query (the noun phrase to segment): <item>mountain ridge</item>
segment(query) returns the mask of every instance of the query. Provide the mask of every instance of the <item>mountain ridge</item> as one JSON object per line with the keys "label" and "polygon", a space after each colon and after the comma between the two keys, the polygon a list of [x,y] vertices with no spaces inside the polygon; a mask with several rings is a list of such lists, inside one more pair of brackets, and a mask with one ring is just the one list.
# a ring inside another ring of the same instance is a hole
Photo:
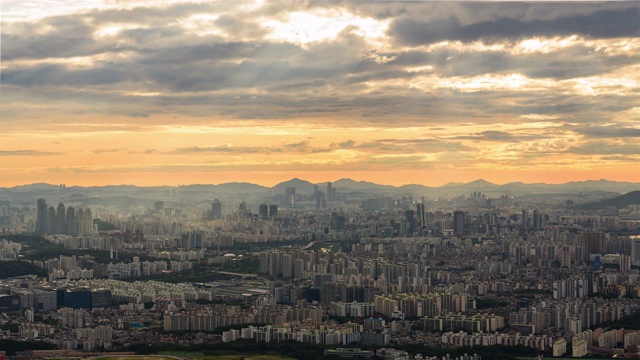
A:
{"label": "mountain ridge", "polygon": [[[503,184],[495,184],[483,179],[479,179],[466,183],[458,183],[450,182],[443,185],[433,187],[421,184],[406,184],[399,186],[379,184],[372,182],[347,178],[341,178],[331,183],[333,187],[344,192],[373,192],[377,191],[386,192],[464,193],[470,191],[511,193],[515,194],[556,193],[590,191],[606,191],[624,193],[640,190],[640,183],[624,182],[603,179],[566,182],[558,184],[511,182]],[[140,186],[127,184],[98,186],[68,186],[66,190],[129,190],[142,189],[159,191],[173,189],[210,191],[266,191],[271,190],[284,191],[286,187],[295,187],[297,192],[306,193],[312,193],[316,185],[324,192],[328,182],[314,183],[295,177],[289,180],[281,182],[271,187],[264,186],[248,182],[232,182],[216,184],[196,184],[173,186]],[[43,183],[35,183],[8,187],[0,187],[0,191],[13,192],[25,192],[52,191],[58,189],[59,185]]]}

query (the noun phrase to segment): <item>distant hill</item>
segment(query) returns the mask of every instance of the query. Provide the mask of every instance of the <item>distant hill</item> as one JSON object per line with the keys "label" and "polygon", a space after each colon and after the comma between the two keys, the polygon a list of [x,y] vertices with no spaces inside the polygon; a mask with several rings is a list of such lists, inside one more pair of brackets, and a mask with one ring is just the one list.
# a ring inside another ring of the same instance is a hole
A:
{"label": "distant hill", "polygon": [[33,184],[21,185],[10,188],[16,191],[37,191],[58,190],[60,186],[44,183],[35,183]]}
{"label": "distant hill", "polygon": [[[498,196],[502,195],[515,196],[546,194],[610,193],[623,194],[640,190],[640,183],[620,182],[604,180],[592,180],[559,184],[531,183],[513,182],[501,185],[481,179],[466,183],[449,183],[435,188],[418,184],[411,184],[399,186],[383,185],[367,181],[356,181],[345,177],[331,183],[338,192],[348,194],[398,196],[405,195],[435,197],[445,197],[467,195],[475,191],[480,192],[488,196]],[[215,185],[211,184],[197,184],[176,186],[160,186],[144,187],[132,185],[118,185],[83,187],[79,186],[70,186],[63,189],[63,199],[80,202],[84,205],[95,205],[102,204],[123,207],[140,206],[150,206],[150,201],[170,198],[175,195],[177,200],[182,195],[192,198],[218,197],[227,194],[232,196],[236,193],[255,193],[262,196],[270,188],[246,182],[232,182]],[[0,188],[0,197],[28,199],[32,203],[37,197],[56,198],[61,188],[57,185],[39,183],[8,188]],[[312,194],[316,185],[322,191],[326,191],[327,182],[315,184],[299,178],[295,178],[276,185],[270,189],[282,194],[287,187],[294,187],[299,194]]]}
{"label": "distant hill", "polygon": [[403,193],[410,193],[418,195],[422,194],[423,195],[431,193],[433,193],[435,188],[433,188],[418,184],[407,184],[409,185],[404,185],[399,188]]}
{"label": "distant hill", "polygon": [[226,183],[215,185],[215,190],[220,191],[236,191],[240,192],[265,191],[270,188],[263,186],[245,182],[233,182],[231,183]]}
{"label": "distant hill", "polygon": [[483,179],[480,179],[473,181],[466,184],[466,185],[471,186],[477,186],[481,187],[488,186],[496,186],[496,184],[489,182]]}
{"label": "distant hill", "polygon": [[635,204],[640,204],[640,190],[638,191],[634,191],[612,198],[597,202],[577,206],[574,208],[585,210],[593,210],[604,209],[610,207],[614,207],[618,209],[626,208],[630,205]]}
{"label": "distant hill", "polygon": [[444,187],[459,186],[464,185],[464,183],[456,182],[449,182],[441,186],[442,188]]}
{"label": "distant hill", "polygon": [[292,187],[296,189],[296,194],[301,193],[313,194],[315,185],[312,183],[302,179],[294,178],[288,181],[282,182],[271,188],[279,192],[284,192],[287,187]]}
{"label": "distant hill", "polygon": [[44,269],[25,261],[2,261],[0,264],[0,279],[4,279],[10,277],[14,277],[26,275],[36,275],[42,277],[47,277],[47,271]]}
{"label": "distant hill", "polygon": [[182,190],[197,191],[212,191],[241,192],[264,191],[270,189],[263,186],[245,182],[231,182],[217,185],[203,184],[198,184],[186,185],[181,187]]}
{"label": "distant hill", "polygon": [[60,186],[42,183],[37,183],[35,184],[22,185],[9,188],[0,188],[0,193],[8,193],[15,194],[19,196],[31,196],[41,194],[56,194]]}
{"label": "distant hill", "polygon": [[[371,182],[363,181],[356,181],[348,178],[344,178],[336,181],[332,183],[332,186],[337,189],[344,189],[348,191],[355,191],[364,192],[369,191],[373,192],[378,191],[394,191],[398,189],[394,186],[386,185],[382,185]],[[320,185],[326,188],[326,183],[324,183]]]}
{"label": "distant hill", "polygon": [[[575,192],[598,191],[607,191],[621,193],[626,193],[640,189],[640,183],[621,182],[611,181],[603,179],[598,180],[591,180],[552,185],[557,189],[565,191]],[[539,184],[544,185],[551,186],[546,184]]]}

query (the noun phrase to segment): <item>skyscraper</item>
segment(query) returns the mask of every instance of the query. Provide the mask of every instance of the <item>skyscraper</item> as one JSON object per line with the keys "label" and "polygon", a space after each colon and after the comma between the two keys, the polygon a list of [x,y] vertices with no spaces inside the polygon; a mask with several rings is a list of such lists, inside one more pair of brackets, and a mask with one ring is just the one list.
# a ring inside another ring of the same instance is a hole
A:
{"label": "skyscraper", "polygon": [[285,193],[286,201],[289,205],[295,205],[296,203],[296,191],[295,187],[286,187]]}
{"label": "skyscraper", "polygon": [[533,228],[534,230],[538,230],[542,229],[542,216],[536,208],[533,212]]}
{"label": "skyscraper", "polygon": [[268,211],[269,209],[268,205],[266,204],[260,204],[259,207],[259,217],[262,219],[267,219],[269,215]]}
{"label": "skyscraper", "polygon": [[528,210],[524,209],[525,210],[522,210],[521,224],[522,224],[521,226],[523,230],[527,230],[529,229],[529,225]]}
{"label": "skyscraper", "polygon": [[631,263],[632,265],[636,265],[640,264],[640,238],[636,238],[631,240]]}
{"label": "skyscraper", "polygon": [[[316,191],[315,194],[315,206],[316,210],[322,207],[323,195],[324,195],[322,191]],[[325,202],[326,204],[326,201]]]}
{"label": "skyscraper", "polygon": [[48,207],[46,226],[47,226],[47,228],[46,233],[50,234],[54,234],[55,232],[56,214],[55,207],[51,206]]}
{"label": "skyscraper", "polygon": [[333,193],[332,184],[333,183],[329,182],[327,184],[327,201],[332,201],[334,200],[332,196]]}
{"label": "skyscraper", "polygon": [[278,205],[274,204],[275,205],[269,205],[269,216],[272,218],[277,217],[278,213]]}
{"label": "skyscraper", "polygon": [[76,214],[76,218],[78,222],[78,231],[79,235],[85,235],[91,233],[93,230],[93,222],[92,213],[90,209],[79,209]]}
{"label": "skyscraper", "polygon": [[41,198],[37,200],[37,209],[36,232],[38,234],[43,234],[47,233],[47,205],[45,199]]}
{"label": "skyscraper", "polygon": [[577,244],[582,248],[583,254],[583,259],[589,260],[590,254],[600,254],[602,255],[606,253],[607,234],[603,232],[599,231],[583,231],[577,235],[576,240]]}
{"label": "skyscraper", "polygon": [[84,209],[80,208],[76,211],[72,205],[65,209],[64,203],[59,203],[57,209],[52,206],[47,206],[45,199],[37,199],[37,210],[36,233],[41,234],[65,234],[74,236],[87,234],[93,231],[93,221],[92,214],[90,209]]}
{"label": "skyscraper", "polygon": [[454,233],[458,235],[460,235],[464,234],[465,216],[464,212],[460,211],[455,211],[453,214],[453,223]]}
{"label": "skyscraper", "polygon": [[164,209],[164,202],[162,201],[156,201],[154,204],[154,212],[159,215],[162,214],[162,213]]}
{"label": "skyscraper", "polygon": [[66,214],[66,234],[70,235],[74,235],[74,236],[78,234],[76,217],[75,215],[75,211],[73,206],[69,206],[67,209]]}
{"label": "skyscraper", "polygon": [[66,219],[65,208],[64,204],[60,202],[58,205],[56,212],[56,218],[55,223],[54,230],[56,234],[66,234]]}
{"label": "skyscraper", "polygon": [[425,222],[424,205],[423,203],[418,203],[416,206],[416,213],[419,227],[420,226],[421,227],[425,226]]}
{"label": "skyscraper", "polygon": [[83,221],[85,216],[84,213],[84,209],[80,208],[79,208],[75,214],[76,226],[76,230],[78,235],[80,235],[84,234],[83,229]]}
{"label": "skyscraper", "polygon": [[211,215],[211,219],[213,220],[222,219],[222,209],[221,202],[217,199],[215,199],[212,204]]}
{"label": "skyscraper", "polygon": [[405,235],[410,235],[414,233],[416,224],[415,215],[413,210],[405,210],[405,214],[404,212],[405,217],[406,229]]}

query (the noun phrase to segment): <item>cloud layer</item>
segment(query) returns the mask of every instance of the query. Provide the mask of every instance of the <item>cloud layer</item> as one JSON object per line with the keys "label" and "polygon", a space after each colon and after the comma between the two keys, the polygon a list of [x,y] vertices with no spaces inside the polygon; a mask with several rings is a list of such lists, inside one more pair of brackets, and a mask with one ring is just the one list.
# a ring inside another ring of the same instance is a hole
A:
{"label": "cloud layer", "polygon": [[[567,180],[607,177],[629,181],[639,160],[636,141],[640,134],[640,12],[637,2],[572,3],[511,3],[272,1],[261,2],[163,1],[48,2],[7,0],[3,2],[0,117],[7,139],[0,147],[4,170],[13,172],[7,183],[45,181],[55,175],[59,183],[67,173],[122,173],[190,171],[205,174],[240,171],[270,171],[284,179],[292,170],[318,174],[359,171],[361,179],[382,170],[445,169],[452,177],[487,178],[488,168],[512,173],[513,180],[522,180],[559,181],[557,168],[567,170]],[[145,184],[142,174],[134,179]]]}

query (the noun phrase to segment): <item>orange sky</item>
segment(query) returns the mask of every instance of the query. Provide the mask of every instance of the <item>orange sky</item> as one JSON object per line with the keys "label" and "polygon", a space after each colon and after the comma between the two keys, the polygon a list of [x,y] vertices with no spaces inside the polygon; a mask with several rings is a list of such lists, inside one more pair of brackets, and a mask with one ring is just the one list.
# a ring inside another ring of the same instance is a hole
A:
{"label": "orange sky", "polygon": [[48,0],[46,8],[40,0],[2,1],[3,50],[0,107],[0,187],[40,182],[90,186],[111,184],[170,185],[243,181],[269,186],[296,177],[316,182],[349,178],[393,185],[412,183],[436,186],[451,182],[468,182],[481,178],[499,184],[515,181],[556,183],[602,179],[637,182],[640,174],[640,23],[640,10],[631,3],[530,3],[356,2],[309,4],[273,1],[253,2],[130,1],[125,4],[98,0],[75,3]]}

